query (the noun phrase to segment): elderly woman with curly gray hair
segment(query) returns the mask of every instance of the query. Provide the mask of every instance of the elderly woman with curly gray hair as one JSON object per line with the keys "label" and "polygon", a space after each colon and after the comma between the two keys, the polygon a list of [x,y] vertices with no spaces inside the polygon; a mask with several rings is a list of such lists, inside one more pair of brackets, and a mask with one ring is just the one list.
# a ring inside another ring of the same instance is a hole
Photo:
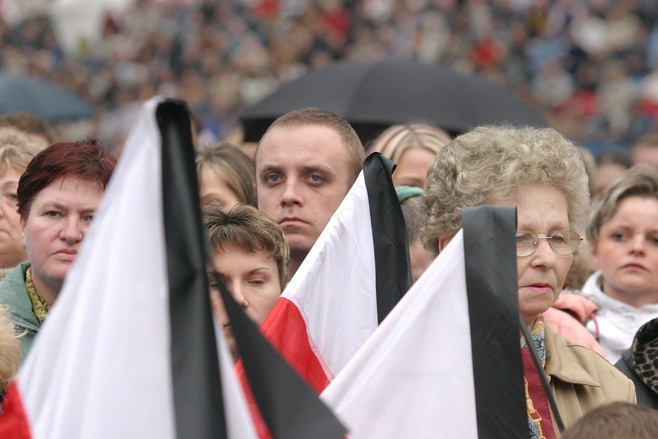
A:
{"label": "elderly woman with curly gray hair", "polygon": [[[567,341],[544,324],[543,313],[548,310],[560,294],[573,257],[581,242],[589,207],[588,179],[577,148],[553,129],[503,126],[483,126],[459,136],[441,150],[429,171],[423,203],[426,218],[421,234],[425,248],[438,253],[462,226],[461,216],[463,209],[480,205],[515,205],[517,209],[517,230],[516,239],[519,312],[537,347],[539,360],[550,381],[550,389],[560,416],[567,426],[589,411],[605,403],[619,401],[635,402],[634,385],[598,354],[591,350]],[[559,435],[554,412],[534,370],[525,341],[521,341],[523,357],[529,432],[530,438],[553,437]]]}

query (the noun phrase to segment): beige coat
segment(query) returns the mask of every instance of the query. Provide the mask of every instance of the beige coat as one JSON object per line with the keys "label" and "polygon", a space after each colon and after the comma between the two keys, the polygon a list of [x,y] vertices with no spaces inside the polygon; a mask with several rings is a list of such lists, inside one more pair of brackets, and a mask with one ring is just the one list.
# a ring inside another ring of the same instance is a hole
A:
{"label": "beige coat", "polygon": [[[587,412],[603,404],[615,401],[636,403],[636,396],[633,383],[618,370],[594,351],[572,343],[558,335],[547,326],[545,330],[545,340],[547,357],[545,367],[556,402],[557,407],[566,428]],[[553,417],[554,431],[558,432],[557,426]]]}

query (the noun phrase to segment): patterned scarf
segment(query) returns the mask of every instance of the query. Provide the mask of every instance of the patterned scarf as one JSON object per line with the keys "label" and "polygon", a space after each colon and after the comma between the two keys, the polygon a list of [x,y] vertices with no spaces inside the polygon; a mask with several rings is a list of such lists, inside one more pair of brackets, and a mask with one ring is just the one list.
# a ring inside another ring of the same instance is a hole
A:
{"label": "patterned scarf", "polygon": [[26,271],[26,276],[25,280],[26,286],[27,291],[32,304],[32,309],[40,324],[42,324],[46,317],[50,309],[50,307],[36,291],[33,283],[32,276],[32,271],[30,266]]}
{"label": "patterned scarf", "polygon": [[[548,404],[541,382],[530,356],[529,348],[527,345],[523,347],[522,353],[524,357],[524,383],[527,407],[528,421],[531,439],[540,439],[555,438],[552,426],[552,421]],[[543,317],[539,316],[534,322],[530,332],[531,338],[535,347],[537,347],[537,353],[542,367],[545,367],[546,355],[544,325]]]}

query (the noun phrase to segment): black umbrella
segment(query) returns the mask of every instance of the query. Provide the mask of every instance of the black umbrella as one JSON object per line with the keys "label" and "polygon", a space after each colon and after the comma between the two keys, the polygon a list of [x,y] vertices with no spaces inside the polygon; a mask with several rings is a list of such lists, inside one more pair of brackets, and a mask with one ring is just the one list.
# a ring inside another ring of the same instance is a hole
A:
{"label": "black umbrella", "polygon": [[0,115],[20,111],[26,111],[34,114],[40,118],[49,122],[60,122],[93,117],[94,113],[92,107],[67,90],[48,81],[33,77],[8,74],[0,74]]}
{"label": "black umbrella", "polygon": [[463,74],[447,67],[402,60],[340,62],[308,73],[282,86],[273,93],[243,112],[240,116],[244,129],[245,141],[258,141],[273,120],[291,110],[311,106],[327,109],[342,115],[352,124],[363,141],[369,140],[391,124],[410,122],[425,122],[434,124],[454,135],[469,128],[484,124],[496,124],[507,122],[512,124],[545,127],[546,123],[537,112],[503,85],[472,75]]}

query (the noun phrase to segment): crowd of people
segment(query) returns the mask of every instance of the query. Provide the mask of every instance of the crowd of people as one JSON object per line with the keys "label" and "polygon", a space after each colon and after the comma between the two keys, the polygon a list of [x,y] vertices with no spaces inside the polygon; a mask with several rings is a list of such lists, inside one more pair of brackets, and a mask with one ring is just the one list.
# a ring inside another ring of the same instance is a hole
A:
{"label": "crowd of people", "polygon": [[[71,54],[60,50],[46,16],[33,17],[9,30],[0,20],[1,69],[47,76],[79,93],[99,108],[97,138],[78,141],[58,137],[48,125],[25,113],[0,117],[0,243],[0,390],[9,382],[24,359],[58,295],[116,164],[122,133],[104,130],[107,116],[158,93],[180,97],[190,105],[203,224],[214,252],[209,278],[213,312],[222,325],[235,361],[240,358],[214,280],[221,279],[251,319],[262,324],[358,177],[367,154],[377,152],[398,164],[392,179],[406,224],[411,282],[415,282],[462,228],[462,210],[483,204],[517,206],[516,250],[519,312],[532,340],[521,339],[529,438],[559,437],[563,422],[572,438],[587,419],[595,425],[599,407],[639,417],[651,436],[658,404],[658,177],[658,140],[655,133],[658,116],[658,78],[652,70],[658,66],[658,17],[650,2],[601,0],[509,1],[245,1],[200,2],[139,2],[126,15],[107,17],[103,40]],[[346,118],[321,108],[302,108],[281,116],[268,128],[251,156],[233,136],[239,111],[284,81],[336,59],[408,57],[455,66],[508,84],[539,107],[555,128],[478,126],[453,138],[438,127],[421,122],[391,126],[365,147]],[[543,389],[530,358],[531,349],[550,380],[550,390]],[[198,135],[210,131],[217,141]],[[634,411],[638,404],[654,411]]]}
{"label": "crowd of people", "polygon": [[[215,281],[221,279],[249,317],[262,324],[358,176],[366,154],[379,153],[400,164],[392,179],[405,219],[413,284],[461,228],[462,209],[485,204],[518,206],[516,241],[519,311],[533,341],[524,340],[522,350],[530,437],[556,437],[563,423],[568,427],[596,408],[616,401],[658,409],[655,360],[658,316],[658,228],[658,172],[656,164],[636,163],[601,191],[592,205],[597,170],[590,168],[582,149],[551,128],[480,126],[452,139],[437,127],[425,124],[394,125],[373,141],[367,151],[348,122],[337,114],[318,108],[304,108],[284,114],[272,124],[258,144],[253,159],[228,141],[217,142],[211,149],[195,145],[203,223],[213,250],[213,266],[218,278],[209,270],[209,287],[214,314],[223,327],[235,360],[240,359]],[[0,286],[0,327],[13,329],[14,337],[0,338],[0,352],[7,361],[0,383],[8,383],[30,351],[31,344],[55,302],[111,175],[117,160],[99,140],[57,141],[45,148],[26,127],[29,114],[0,117],[0,150],[3,192],[2,222],[7,231],[0,254],[6,274]],[[586,261],[587,279],[563,291],[583,241],[591,255]],[[528,353],[531,345],[536,349],[542,368],[550,378],[550,392],[543,391]],[[560,322],[553,316],[562,313]]]}
{"label": "crowd of people", "polygon": [[625,147],[653,129],[658,111],[658,77],[655,71],[658,60],[658,13],[651,0],[540,0],[461,1],[451,0],[355,0],[345,1],[325,0],[303,1],[287,0],[165,1],[137,0],[123,14],[107,14],[100,41],[81,42],[74,50],[61,45],[47,13],[28,16],[25,20],[9,24],[0,17],[0,70],[48,78],[79,95],[95,107],[97,114],[92,135],[101,136],[110,147],[122,139],[136,104],[157,93],[186,99],[208,136],[223,140],[239,133],[238,113],[283,83],[336,60],[400,58],[445,65],[509,85],[521,96],[530,101],[559,132],[598,153],[609,146]]}

